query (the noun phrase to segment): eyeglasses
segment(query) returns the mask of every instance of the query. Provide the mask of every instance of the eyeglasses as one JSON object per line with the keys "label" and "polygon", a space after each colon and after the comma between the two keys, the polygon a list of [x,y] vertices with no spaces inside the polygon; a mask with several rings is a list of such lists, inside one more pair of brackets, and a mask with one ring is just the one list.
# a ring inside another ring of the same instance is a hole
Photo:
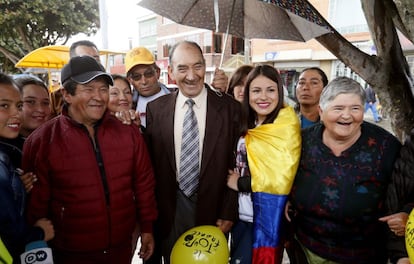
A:
{"label": "eyeglasses", "polygon": [[150,70],[152,71],[147,71],[142,74],[138,73],[135,73],[130,76],[134,81],[138,81],[141,80],[142,76],[144,76],[146,78],[150,78],[155,76],[155,70]]}

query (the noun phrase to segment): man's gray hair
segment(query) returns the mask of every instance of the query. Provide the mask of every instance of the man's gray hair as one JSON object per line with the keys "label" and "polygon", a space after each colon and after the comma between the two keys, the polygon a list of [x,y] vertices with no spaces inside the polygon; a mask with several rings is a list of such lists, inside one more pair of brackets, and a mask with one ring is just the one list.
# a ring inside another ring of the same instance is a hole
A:
{"label": "man's gray hair", "polygon": [[192,46],[197,49],[200,53],[202,57],[204,65],[205,63],[205,59],[203,55],[203,52],[201,48],[198,43],[197,43],[193,41],[183,40],[185,41],[182,41],[175,43],[172,47],[169,52],[169,64],[172,65],[172,61],[175,51],[177,47],[183,44],[186,44]]}

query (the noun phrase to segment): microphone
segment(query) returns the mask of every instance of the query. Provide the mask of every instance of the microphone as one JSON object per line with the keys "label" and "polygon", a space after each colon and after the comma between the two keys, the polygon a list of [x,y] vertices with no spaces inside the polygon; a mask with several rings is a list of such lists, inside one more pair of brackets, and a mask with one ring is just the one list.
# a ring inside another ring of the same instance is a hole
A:
{"label": "microphone", "polygon": [[46,242],[42,240],[38,240],[40,241],[34,241],[30,243],[27,244],[25,248],[25,252],[20,256],[21,262],[23,264],[53,264],[53,257],[51,248],[49,248]]}

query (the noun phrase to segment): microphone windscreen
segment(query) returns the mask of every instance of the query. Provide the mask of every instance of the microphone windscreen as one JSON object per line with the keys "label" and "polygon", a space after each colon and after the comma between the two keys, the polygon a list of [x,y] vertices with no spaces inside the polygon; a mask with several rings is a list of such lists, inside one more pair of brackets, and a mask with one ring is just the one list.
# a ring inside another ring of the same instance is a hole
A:
{"label": "microphone windscreen", "polygon": [[47,248],[48,247],[47,243],[43,240],[37,240],[39,241],[34,241],[27,244],[25,248],[25,251],[29,251],[33,249],[43,248]]}

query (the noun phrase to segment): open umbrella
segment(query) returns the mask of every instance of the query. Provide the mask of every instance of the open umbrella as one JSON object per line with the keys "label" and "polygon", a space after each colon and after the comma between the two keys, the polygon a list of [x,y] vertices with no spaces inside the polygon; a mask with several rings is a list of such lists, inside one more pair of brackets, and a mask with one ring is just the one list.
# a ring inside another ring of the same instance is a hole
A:
{"label": "open umbrella", "polygon": [[279,39],[283,40],[306,41],[316,37],[330,32],[328,25],[325,24],[317,10],[307,0],[187,0],[183,1],[169,0],[143,0],[138,4],[162,16],[170,19],[180,24],[201,28],[209,29],[218,32],[226,33],[244,38]]}

